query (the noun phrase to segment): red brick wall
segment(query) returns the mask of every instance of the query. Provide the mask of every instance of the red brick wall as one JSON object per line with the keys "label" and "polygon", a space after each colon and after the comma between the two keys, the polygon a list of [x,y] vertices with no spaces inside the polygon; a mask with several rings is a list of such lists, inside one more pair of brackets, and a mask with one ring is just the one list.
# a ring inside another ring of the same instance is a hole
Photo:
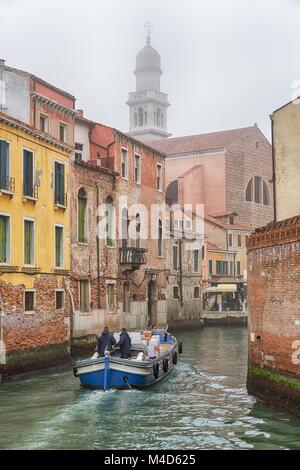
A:
{"label": "red brick wall", "polygon": [[[241,222],[252,224],[258,228],[274,220],[273,211],[273,188],[270,182],[272,178],[272,148],[270,144],[258,128],[254,125],[245,136],[233,144],[227,149],[225,163],[226,161],[226,210],[235,211],[238,213]],[[245,194],[248,183],[253,176],[260,176],[265,180],[268,186],[270,197],[270,205],[266,206],[245,201]],[[258,148],[256,148],[256,140],[258,143]]]}
{"label": "red brick wall", "polygon": [[[300,226],[294,228],[298,229],[287,232],[285,227],[281,229],[282,233],[274,243],[274,235],[278,230],[277,226],[252,235],[249,241],[248,270],[248,289],[250,318],[249,325],[250,364],[271,368],[280,372],[300,373],[299,365],[293,363],[292,357],[298,349],[293,347],[293,343],[300,340]],[[273,236],[273,242],[269,242]]]}

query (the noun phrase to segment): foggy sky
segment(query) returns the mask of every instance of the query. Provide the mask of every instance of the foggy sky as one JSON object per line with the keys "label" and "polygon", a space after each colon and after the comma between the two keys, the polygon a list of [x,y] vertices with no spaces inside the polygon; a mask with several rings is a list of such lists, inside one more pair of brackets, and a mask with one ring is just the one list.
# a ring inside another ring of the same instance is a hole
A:
{"label": "foggy sky", "polygon": [[129,91],[135,91],[135,78],[134,73],[136,53],[144,47],[146,34],[144,26],[148,20],[155,26],[152,36],[152,43],[161,55],[164,74],[162,78],[162,91],[168,93],[172,105],[169,109],[169,131],[178,136],[247,126],[257,122],[266,136],[270,139],[270,126],[269,115],[293,96],[292,83],[300,79],[300,0],[54,0],[0,0],[0,57],[6,59],[7,65],[14,66],[35,74],[76,96],[78,108],[83,108],[87,117],[128,132],[128,108],[125,104]]}

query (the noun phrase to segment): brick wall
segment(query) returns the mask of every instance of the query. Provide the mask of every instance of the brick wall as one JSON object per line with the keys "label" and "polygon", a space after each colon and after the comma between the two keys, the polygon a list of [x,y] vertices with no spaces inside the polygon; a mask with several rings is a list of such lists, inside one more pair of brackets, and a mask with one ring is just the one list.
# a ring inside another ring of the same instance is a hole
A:
{"label": "brick wall", "polygon": [[[293,359],[297,352],[296,341],[300,341],[300,222],[299,217],[288,221],[267,227],[251,236],[249,240],[248,269],[249,321],[249,329],[250,361],[251,366],[265,367],[280,372],[300,375],[299,365]],[[300,347],[298,342],[298,351]]]}
{"label": "brick wall", "polygon": [[[272,179],[272,149],[270,144],[258,128],[255,126],[250,129],[248,133],[239,140],[234,143],[227,149],[225,161],[226,163],[226,210],[235,211],[237,212],[242,223],[253,224],[256,228],[265,225],[273,220],[273,188],[270,182]],[[259,176],[263,178],[268,186],[270,198],[270,203],[267,207],[262,204],[251,203],[245,201],[245,194],[248,183],[253,176]]]}

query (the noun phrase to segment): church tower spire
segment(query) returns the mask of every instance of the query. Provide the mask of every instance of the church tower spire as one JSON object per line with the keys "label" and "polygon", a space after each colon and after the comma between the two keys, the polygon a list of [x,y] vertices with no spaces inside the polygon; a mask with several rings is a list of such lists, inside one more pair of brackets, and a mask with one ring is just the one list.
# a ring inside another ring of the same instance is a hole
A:
{"label": "church tower spire", "polygon": [[135,76],[136,74],[136,91],[129,94],[129,99],[127,103],[129,107],[130,135],[144,142],[166,138],[170,136],[167,130],[167,115],[169,104],[167,94],[161,92],[160,88],[160,84],[162,72],[161,67],[161,59],[159,53],[155,50],[151,44],[151,29],[154,27],[148,22],[145,26],[147,30],[146,46],[137,54]]}

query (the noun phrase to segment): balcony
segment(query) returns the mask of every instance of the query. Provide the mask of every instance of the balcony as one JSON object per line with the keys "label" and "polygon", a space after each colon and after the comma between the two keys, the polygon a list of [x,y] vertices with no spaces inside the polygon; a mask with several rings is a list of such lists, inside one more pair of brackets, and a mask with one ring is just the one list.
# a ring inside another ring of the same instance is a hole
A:
{"label": "balcony", "polygon": [[139,267],[146,264],[147,260],[146,256],[147,250],[142,248],[127,247],[124,247],[120,248],[120,264],[126,268],[125,270],[134,270],[139,269]]}
{"label": "balcony", "polygon": [[55,208],[56,210],[61,209],[66,210],[68,202],[67,193],[60,195],[56,195],[55,198],[54,205],[55,203]]}
{"label": "balcony", "polygon": [[[36,185],[34,185],[31,190],[24,191],[23,198],[23,202],[30,201],[34,203],[36,203],[38,200],[38,195],[39,187]],[[26,195],[25,193],[26,191]]]}
{"label": "balcony", "polygon": [[0,181],[0,195],[5,194],[9,195],[11,198],[15,192],[15,179],[10,177],[5,177],[1,180]]}

